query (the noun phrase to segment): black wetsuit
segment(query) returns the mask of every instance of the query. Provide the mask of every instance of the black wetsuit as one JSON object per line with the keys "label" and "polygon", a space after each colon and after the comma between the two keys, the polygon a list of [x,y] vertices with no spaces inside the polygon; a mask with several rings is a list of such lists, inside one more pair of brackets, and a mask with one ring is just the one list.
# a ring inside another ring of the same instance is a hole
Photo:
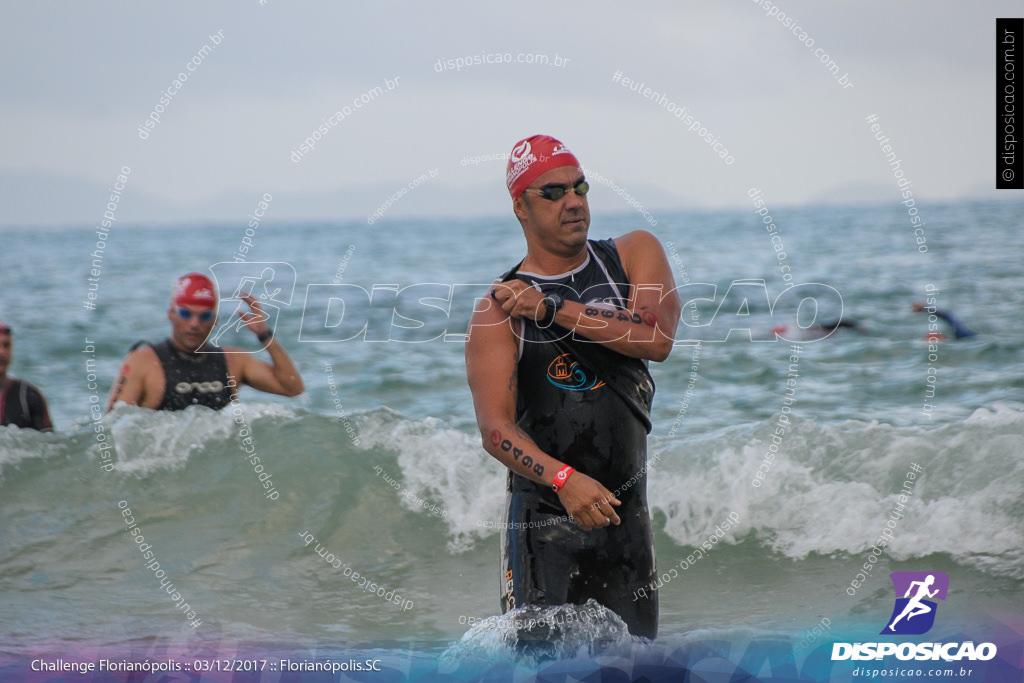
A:
{"label": "black wetsuit", "polygon": [[182,410],[192,405],[201,405],[216,409],[223,408],[231,402],[233,388],[228,385],[229,378],[226,358],[221,347],[213,346],[205,347],[205,353],[189,354],[177,348],[169,338],[159,343],[151,345],[162,365],[166,383],[164,395],[158,410]]}
{"label": "black wetsuit", "polygon": [[23,428],[29,428],[41,431],[52,431],[53,427],[48,411],[46,402],[40,390],[32,384],[18,378],[8,377],[7,381],[0,387],[0,426],[14,425]]}
{"label": "black wetsuit", "polygon": [[832,332],[840,328],[844,328],[858,330],[861,324],[856,321],[847,319],[838,319],[836,320],[828,321],[820,323],[820,328],[825,331]]}
{"label": "black wetsuit", "polygon": [[[644,361],[619,354],[603,345],[583,340],[556,324],[542,330],[535,321],[520,318],[520,355],[517,368],[517,424],[547,453],[602,483],[623,503],[616,510],[622,524],[586,531],[564,518],[567,514],[555,491],[509,471],[506,522],[502,534],[501,604],[503,612],[525,605],[551,606],[568,603],[581,604],[591,597],[618,614],[627,623],[631,634],[655,638],[659,613],[656,594],[634,601],[634,591],[650,583],[656,576],[653,539],[646,497],[646,444],[654,386]],[[625,315],[630,286],[613,240],[589,241],[587,261],[571,273],[553,278],[511,270],[502,277],[503,282],[516,278],[572,300],[608,311],[606,316]]]}
{"label": "black wetsuit", "polygon": [[976,332],[969,329],[965,326],[948,311],[938,309],[934,311],[934,315],[942,319],[949,324],[956,340],[976,336]]}

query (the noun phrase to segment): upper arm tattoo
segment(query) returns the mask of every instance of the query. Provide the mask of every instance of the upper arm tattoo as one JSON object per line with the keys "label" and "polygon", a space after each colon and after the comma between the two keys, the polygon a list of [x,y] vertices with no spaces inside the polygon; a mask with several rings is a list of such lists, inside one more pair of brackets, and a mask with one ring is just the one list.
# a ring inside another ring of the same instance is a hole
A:
{"label": "upper arm tattoo", "polygon": [[518,373],[518,351],[513,352],[513,367],[509,378],[508,385],[509,391],[513,393],[513,401],[515,401],[516,397]]}

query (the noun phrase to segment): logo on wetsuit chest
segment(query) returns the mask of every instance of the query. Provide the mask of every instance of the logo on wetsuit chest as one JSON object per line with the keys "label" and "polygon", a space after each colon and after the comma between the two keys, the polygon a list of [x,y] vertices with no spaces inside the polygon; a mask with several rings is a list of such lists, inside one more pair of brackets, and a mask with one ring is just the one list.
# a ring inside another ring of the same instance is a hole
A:
{"label": "logo on wetsuit chest", "polygon": [[571,354],[566,353],[558,356],[549,364],[547,371],[547,378],[553,385],[562,389],[576,391],[592,390],[605,386],[604,380],[600,380],[594,375],[590,373],[571,357]]}
{"label": "logo on wetsuit chest", "polygon": [[219,393],[224,390],[224,385],[220,380],[208,382],[180,382],[175,385],[175,391],[180,394],[192,393],[194,391],[204,394],[211,393]]}

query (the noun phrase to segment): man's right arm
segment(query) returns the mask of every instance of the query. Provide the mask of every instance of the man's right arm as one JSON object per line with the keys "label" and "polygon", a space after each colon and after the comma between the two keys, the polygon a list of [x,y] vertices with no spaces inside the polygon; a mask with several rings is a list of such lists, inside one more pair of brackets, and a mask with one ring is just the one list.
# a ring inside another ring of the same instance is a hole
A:
{"label": "man's right arm", "polygon": [[105,412],[109,413],[113,408],[116,402],[120,401],[132,405],[142,405],[145,397],[145,380],[146,370],[156,357],[152,349],[147,346],[136,349],[127,356],[115,381],[108,398]]}
{"label": "man's right arm", "polygon": [[[508,316],[492,298],[482,299],[471,319],[466,346],[467,374],[484,449],[512,471],[542,485],[551,486],[555,475],[564,464],[541,450],[525,431],[516,424],[515,417],[518,352],[518,343]],[[559,491],[560,500],[577,525],[586,530],[606,526],[610,522],[616,524],[620,521],[612,506],[621,504],[601,483],[581,472],[575,471]]]}

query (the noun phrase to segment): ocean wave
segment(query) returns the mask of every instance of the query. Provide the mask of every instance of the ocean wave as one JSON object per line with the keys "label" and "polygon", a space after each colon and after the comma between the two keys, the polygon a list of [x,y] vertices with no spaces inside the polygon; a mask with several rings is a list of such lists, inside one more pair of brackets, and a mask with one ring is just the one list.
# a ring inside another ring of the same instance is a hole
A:
{"label": "ocean wave", "polygon": [[[734,509],[741,517],[739,528],[726,543],[750,537],[775,552],[797,560],[813,554],[862,554],[885,535],[892,537],[884,551],[898,561],[944,552],[963,565],[1000,575],[1024,578],[1024,469],[1019,456],[1024,450],[1024,412],[1014,405],[997,405],[979,410],[961,422],[934,427],[903,427],[851,420],[835,425],[794,418],[788,425],[777,418],[725,431],[715,439],[677,440],[660,460],[648,486],[650,505],[663,520],[663,531],[680,546],[695,546]],[[773,450],[773,435],[779,442]]]}
{"label": "ocean wave", "polygon": [[[997,575],[1024,578],[1024,426],[1024,410],[1016,404],[983,407],[961,422],[932,427],[903,427],[852,420],[831,425],[795,418],[782,424],[779,417],[702,434],[651,438],[648,495],[657,531],[680,549],[698,548],[732,512],[740,519],[720,540],[727,544],[752,543],[797,561],[816,555],[861,555],[885,534],[890,538],[884,551],[896,561],[944,553],[960,564]],[[325,538],[351,527],[351,519],[372,520],[373,535],[385,537],[407,527],[456,556],[497,534],[502,520],[506,470],[483,450],[478,439],[435,418],[411,419],[386,408],[348,415],[349,431],[339,418],[257,403],[241,406],[244,422],[274,486],[285,496],[298,524],[309,498],[338,509],[318,533]],[[106,418],[115,450],[113,472],[102,472],[99,450],[87,426],[60,435],[0,429],[0,492],[18,490],[20,496],[49,498],[55,482],[73,483],[82,500],[100,500],[139,481],[171,501],[178,493],[225,501],[261,500],[261,480],[243,446],[239,423],[231,411],[190,410],[172,414],[122,407]],[[227,504],[206,523],[227,528],[237,524]],[[88,510],[79,510],[64,525],[88,524]]]}

